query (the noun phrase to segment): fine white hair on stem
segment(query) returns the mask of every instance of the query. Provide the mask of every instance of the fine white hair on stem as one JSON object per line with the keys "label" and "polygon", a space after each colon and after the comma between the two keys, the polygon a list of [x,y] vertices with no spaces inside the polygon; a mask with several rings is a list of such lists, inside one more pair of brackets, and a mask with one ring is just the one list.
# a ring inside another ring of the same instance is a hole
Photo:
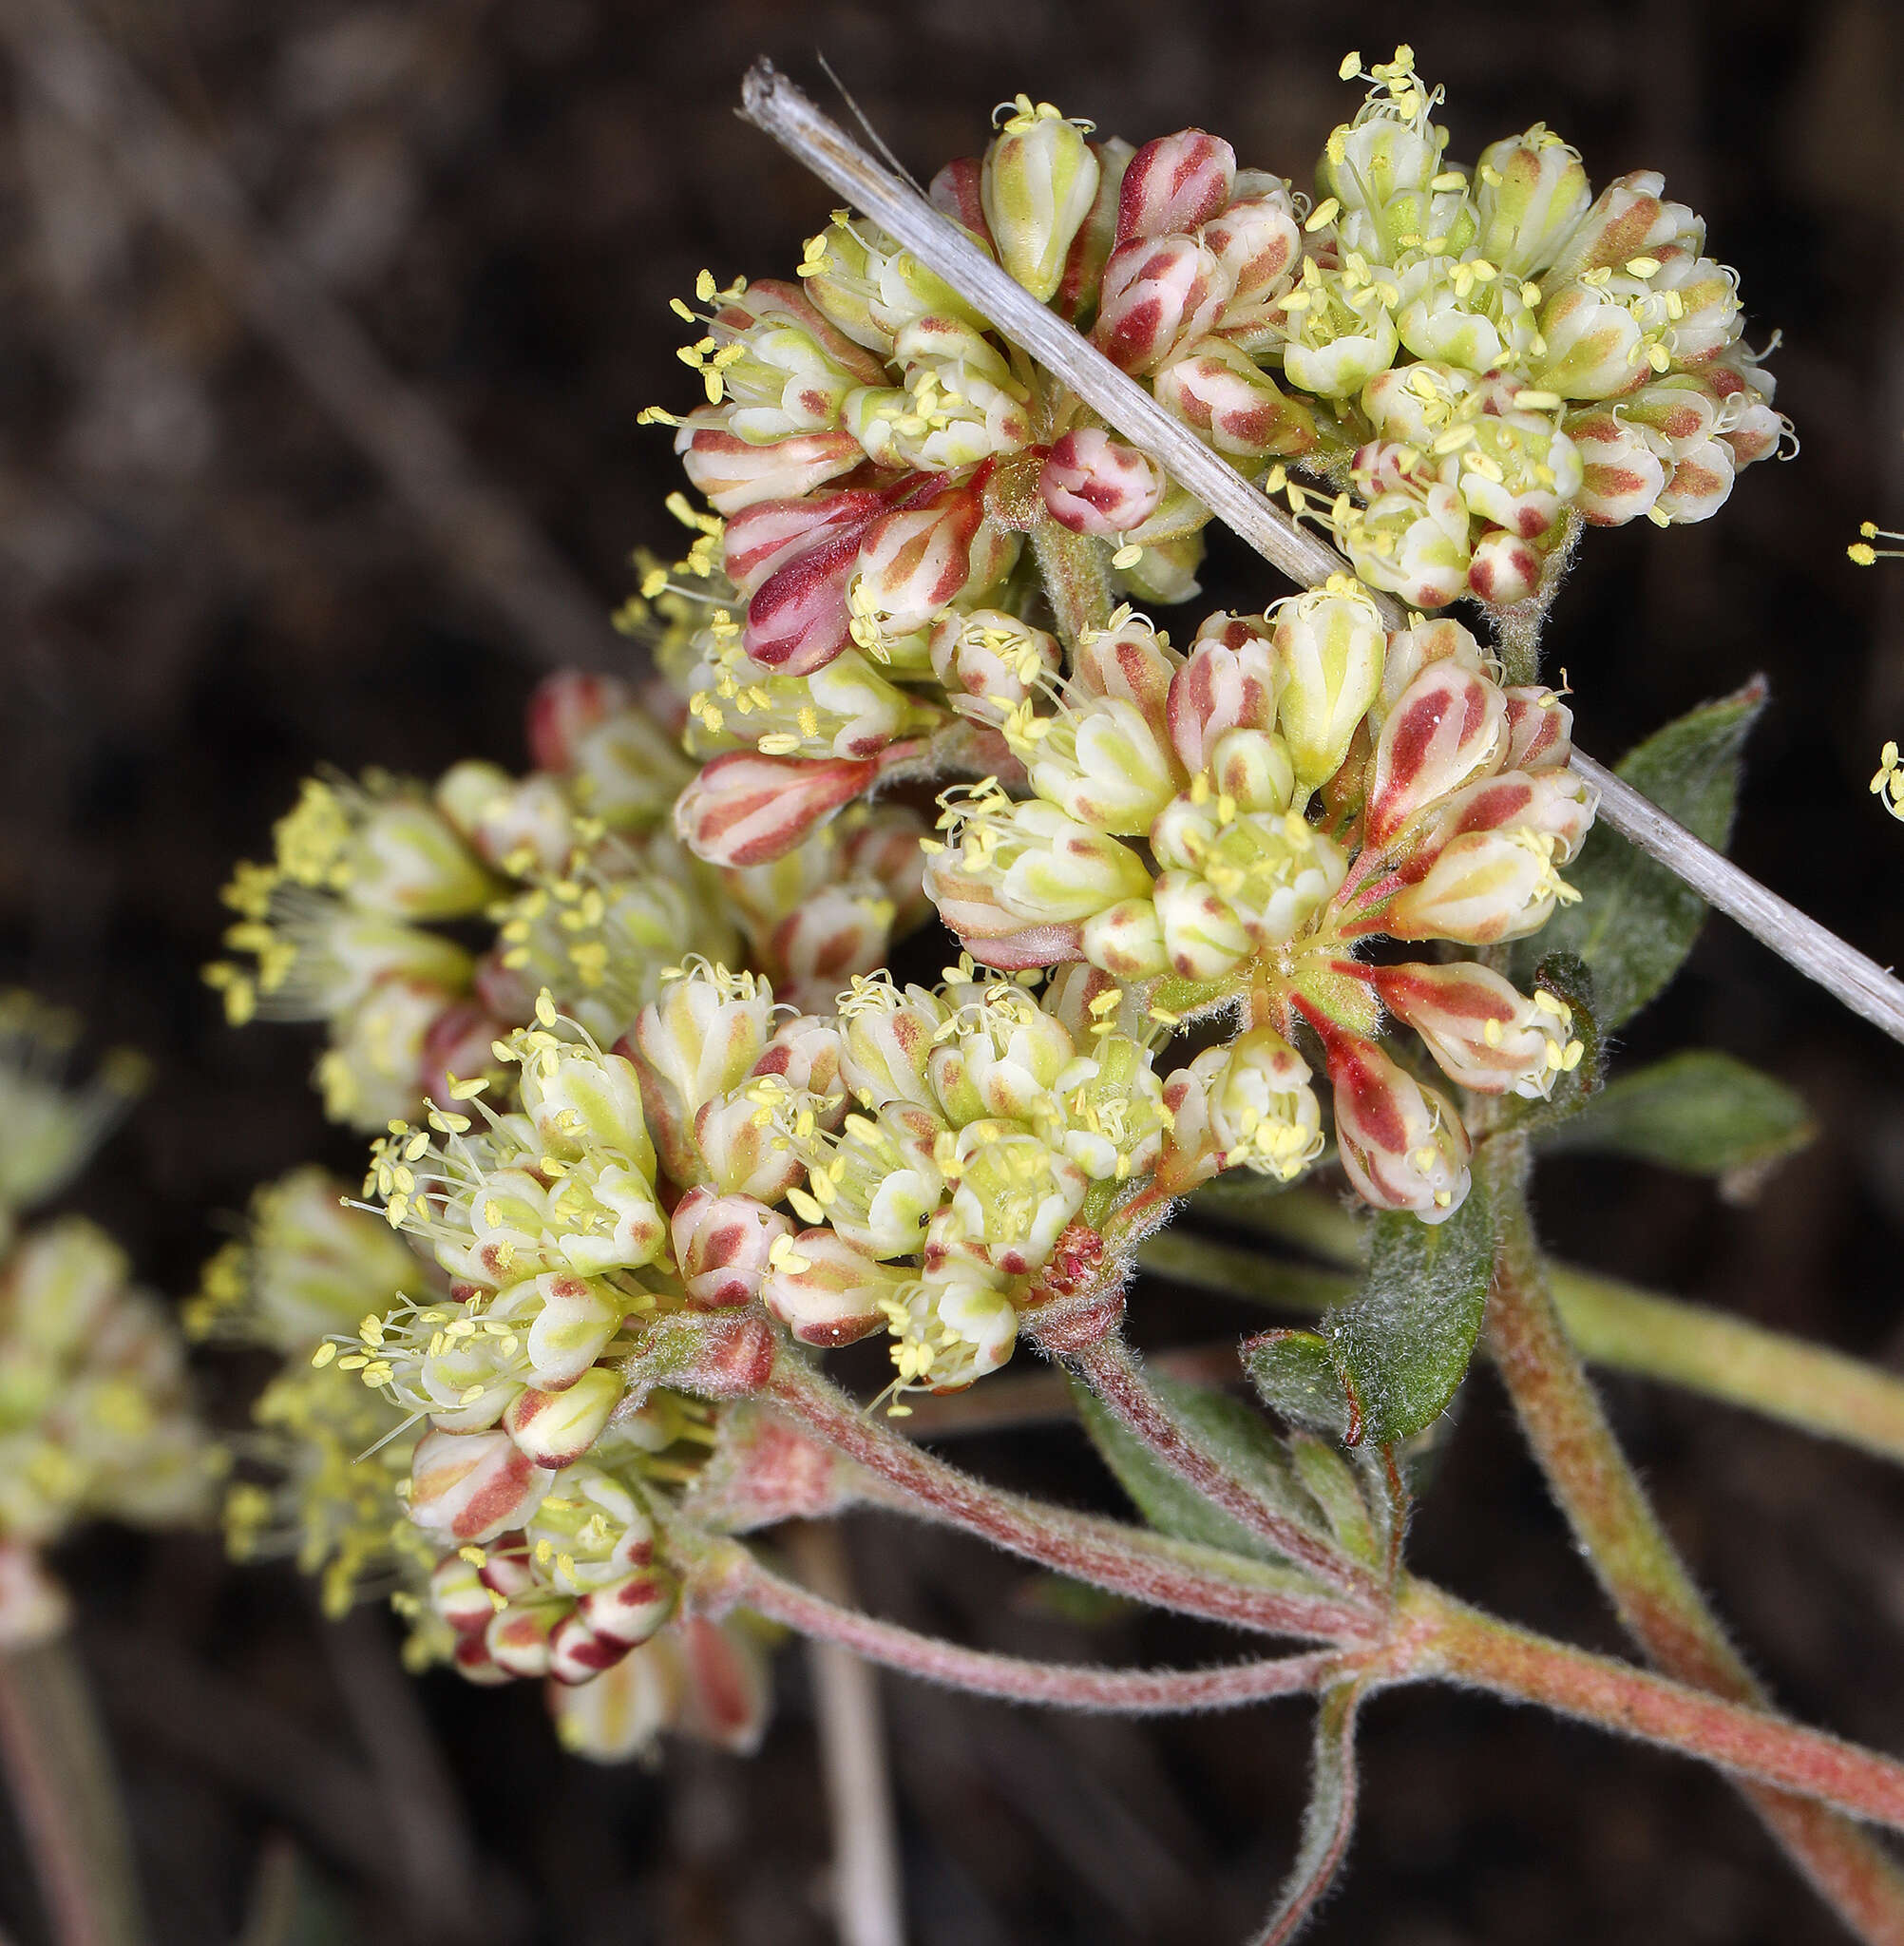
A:
{"label": "fine white hair on stem", "polygon": [[[1150,456],[1264,558],[1303,585],[1315,585],[1349,568],[1331,544],[1302,527],[1059,317],[1030,295],[924,199],[867,154],[764,59],[744,78],[741,113],[871,219],[967,299],[1002,333],[1058,376],[1130,442]],[[1613,830],[1656,859],[1704,898],[1891,1038],[1904,1042],[1904,984],[1716,851],[1601,765],[1576,752],[1573,766],[1602,792],[1599,815]],[[1403,625],[1403,611],[1390,597],[1374,598],[1390,626]]]}

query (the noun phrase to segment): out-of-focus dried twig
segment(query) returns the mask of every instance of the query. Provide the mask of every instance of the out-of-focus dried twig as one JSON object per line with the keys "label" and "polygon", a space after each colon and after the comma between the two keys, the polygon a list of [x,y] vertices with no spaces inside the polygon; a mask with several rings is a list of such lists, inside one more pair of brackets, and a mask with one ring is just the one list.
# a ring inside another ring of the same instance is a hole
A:
{"label": "out-of-focus dried twig", "polygon": [[62,1634],[48,1642],[0,1654],[0,1748],[9,1794],[33,1857],[48,1923],[61,1946],[137,1946],[145,1936],[133,1861],[108,1751],[92,1706],[86,1677],[70,1637]]}
{"label": "out-of-focus dried twig", "polygon": [[459,578],[506,620],[519,645],[536,660],[554,665],[602,666],[615,653],[603,608],[511,497],[483,477],[460,438],[421,392],[391,371],[363,329],[293,253],[261,228],[225,168],[66,0],[0,0],[0,33],[29,86],[105,150],[126,195],[187,240],[259,334],[272,344],[342,431],[375,466],[429,535]]}
{"label": "out-of-focus dried twig", "polygon": [[429,1730],[413,1686],[403,1671],[380,1617],[367,1609],[358,1609],[318,1631],[356,1735],[382,1787],[389,1811],[413,1931],[426,1938],[454,1940],[476,1938],[485,1931],[479,1907],[482,1880],[477,1851],[453,1781]]}
{"label": "out-of-focus dried twig", "polygon": [[[840,1946],[904,1946],[904,1907],[891,1785],[875,1668],[840,1645],[812,1638],[807,1646],[834,1836],[832,1903]],[[790,1533],[790,1551],[807,1586],[834,1603],[851,1607],[854,1601],[849,1564],[838,1526],[830,1523],[803,1523]]]}

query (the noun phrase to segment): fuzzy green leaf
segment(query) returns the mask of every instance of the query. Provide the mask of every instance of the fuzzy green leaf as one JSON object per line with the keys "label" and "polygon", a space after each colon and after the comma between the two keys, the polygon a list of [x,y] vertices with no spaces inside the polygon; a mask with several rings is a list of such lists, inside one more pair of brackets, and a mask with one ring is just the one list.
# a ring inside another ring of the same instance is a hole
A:
{"label": "fuzzy green leaf", "polygon": [[1290,1424],[1345,1438],[1353,1417],[1352,1406],[1326,1338],[1317,1331],[1297,1327],[1267,1330],[1245,1341],[1240,1348],[1244,1369],[1266,1404]]}
{"label": "fuzzy green leaf", "polygon": [[[1564,876],[1583,895],[1578,903],[1563,907],[1515,955],[1516,971],[1524,982],[1538,957],[1557,950],[1577,954],[1592,971],[1601,1031],[1609,1033],[1633,1016],[1669,983],[1692,947],[1707,912],[1704,901],[1664,867],[1602,824],[1596,826]],[[1765,685],[1759,678],[1730,696],[1706,704],[1667,725],[1632,750],[1617,768],[1619,775],[1708,844],[1723,849],[1730,834],[1746,736],[1765,702]]]}
{"label": "fuzzy green leaf", "polygon": [[1785,1084],[1723,1052],[1689,1049],[1613,1080],[1573,1119],[1541,1137],[1543,1149],[1602,1152],[1626,1155],[1686,1173],[1716,1176],[1762,1168],[1810,1143],[1817,1131],[1801,1097]]}
{"label": "fuzzy green leaf", "polygon": [[[1271,1561],[1285,1558],[1259,1536],[1212,1505],[1150,1452],[1087,1387],[1074,1381],[1071,1389],[1080,1420],[1104,1461],[1144,1518],[1155,1529],[1174,1537]],[[1173,1415],[1225,1468],[1307,1529],[1325,1535],[1327,1529],[1317,1505],[1300,1480],[1275,1431],[1242,1401],[1213,1389],[1152,1375],[1149,1382]]]}
{"label": "fuzzy green leaf", "polygon": [[1334,1308],[1323,1320],[1323,1334],[1351,1403],[1347,1443],[1390,1444],[1418,1433],[1447,1407],[1468,1368],[1482,1322],[1494,1254],[1493,1224],[1478,1180],[1458,1211],[1433,1227],[1405,1212],[1385,1212],[1373,1225],[1373,1250],[1361,1288],[1350,1301]]}

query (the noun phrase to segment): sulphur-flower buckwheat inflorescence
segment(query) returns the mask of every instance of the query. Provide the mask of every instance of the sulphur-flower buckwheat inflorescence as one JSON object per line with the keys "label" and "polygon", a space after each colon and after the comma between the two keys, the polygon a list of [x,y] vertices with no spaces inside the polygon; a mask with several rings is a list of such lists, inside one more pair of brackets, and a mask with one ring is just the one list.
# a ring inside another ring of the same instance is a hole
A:
{"label": "sulphur-flower buckwheat inflorescence", "polygon": [[[964,1388],[1124,1284],[1137,1242],[1198,1185],[1233,1171],[1285,1185],[1334,1155],[1365,1204],[1441,1225],[1462,1208],[1490,1097],[1543,1101],[1584,1057],[1566,1001],[1510,982],[1504,952],[1578,896],[1566,876],[1594,820],[1562,698],[1441,608],[1475,599],[1522,642],[1583,525],[1702,520],[1783,435],[1767,374],[1742,346],[1735,277],[1704,256],[1704,225],[1644,173],[1592,193],[1578,154],[1539,125],[1457,165],[1407,49],[1364,73],[1366,102],[1328,141],[1312,196],[1194,128],[1134,147],[1024,96],[1000,106],[990,145],[940,170],[929,194],[1019,281],[1237,467],[1332,531],[1345,561],[1327,584],[1172,630],[1152,613],[1196,597],[1207,510],[878,226],[839,211],[783,279],[699,278],[682,315],[699,402],[641,416],[671,428],[691,487],[667,503],[689,541],[675,562],[647,557],[616,625],[653,656],[653,680],[554,677],[529,706],[530,774],[466,762],[434,784],[320,778],[230,891],[238,961],[212,969],[230,1011],[324,1021],[319,1078],[333,1114],[377,1136],[359,1210],[303,1176],[261,1199],[250,1237],[208,1275],[204,1315],[287,1356],[231,1517],[240,1546],[295,1545],[340,1601],[361,1585],[393,1588],[416,1647],[479,1681],[547,1677],[572,1747],[625,1755],[669,1723],[745,1745],[767,1707],[756,1626],[696,1613],[678,1547],[776,1363],[883,1334],[893,1361],[888,1399]],[[335,1463],[347,1423],[375,1448],[350,1483]]]}

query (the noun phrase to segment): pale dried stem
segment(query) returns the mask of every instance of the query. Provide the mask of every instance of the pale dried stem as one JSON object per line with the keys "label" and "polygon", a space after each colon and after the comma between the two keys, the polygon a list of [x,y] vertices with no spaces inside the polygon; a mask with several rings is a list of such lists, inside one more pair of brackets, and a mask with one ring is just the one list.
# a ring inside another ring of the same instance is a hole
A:
{"label": "pale dried stem", "polygon": [[[876,1670],[852,1645],[818,1627],[807,1627],[809,1663],[813,1685],[816,1723],[833,1834],[831,1901],[841,1946],[903,1946],[904,1932],[903,1888],[896,1818]],[[809,1587],[804,1590],[761,1572],[744,1598],[761,1613],[774,1613],[765,1603],[771,1592],[783,1592],[790,1610],[803,1598],[815,1612],[849,1612],[853,1596],[850,1565],[838,1523],[799,1523],[787,1534],[790,1551]]]}
{"label": "pale dried stem", "polygon": [[[886,230],[970,302],[1010,340],[1022,347],[1272,564],[1303,585],[1317,585],[1348,565],[1330,544],[1302,527],[1003,270],[904,181],[864,151],[768,62],[752,68],[743,85],[743,115]],[[1610,828],[1652,856],[1784,959],[1894,1040],[1904,1040],[1904,984],[1736,867],[1590,758],[1576,754],[1574,767],[1604,792],[1600,814]],[[1406,620],[1399,603],[1380,594],[1373,596],[1391,627]]]}
{"label": "pale dried stem", "polygon": [[93,1706],[86,1673],[68,1634],[0,1655],[0,1759],[9,1794],[38,1879],[46,1917],[57,1946],[138,1946],[145,1937],[132,1853],[107,1747]]}
{"label": "pale dried stem", "polygon": [[384,476],[464,582],[509,623],[513,637],[539,662],[603,667],[617,657],[600,603],[511,497],[483,478],[459,436],[426,397],[392,372],[366,333],[300,259],[259,226],[228,171],[67,0],[0,0],[0,29],[22,74],[51,105],[99,144],[113,164],[124,194],[186,240],[257,334],[273,346],[339,429]]}

